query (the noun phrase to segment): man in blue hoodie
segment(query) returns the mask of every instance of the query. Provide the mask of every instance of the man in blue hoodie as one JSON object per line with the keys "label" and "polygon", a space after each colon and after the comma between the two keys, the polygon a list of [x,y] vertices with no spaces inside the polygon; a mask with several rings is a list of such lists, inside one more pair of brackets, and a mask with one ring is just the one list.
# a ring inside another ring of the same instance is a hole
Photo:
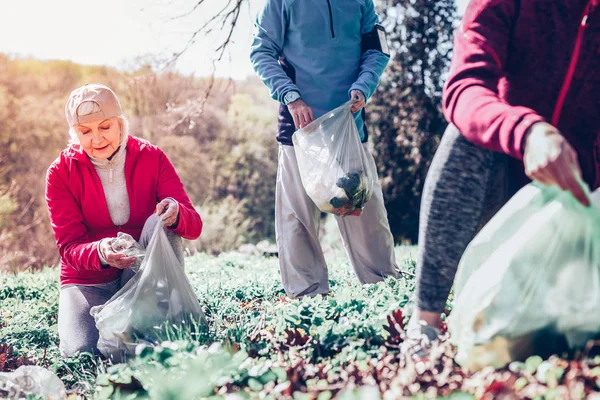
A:
{"label": "man in blue hoodie", "polygon": [[[276,189],[276,234],[282,280],[287,294],[294,298],[306,295],[325,294],[329,292],[329,282],[325,260],[318,238],[320,211],[307,195],[302,186],[292,142],[292,133],[352,98],[357,127],[369,157],[372,157],[367,142],[364,106],[375,90],[390,57],[382,28],[377,25],[378,20],[372,0],[268,0],[257,18],[250,57],[255,71],[269,89],[272,97],[281,103],[278,124],[279,159]],[[378,182],[361,216],[336,217],[342,240],[356,274],[362,283],[375,283],[389,276],[397,277],[393,238],[390,232],[380,184]]]}

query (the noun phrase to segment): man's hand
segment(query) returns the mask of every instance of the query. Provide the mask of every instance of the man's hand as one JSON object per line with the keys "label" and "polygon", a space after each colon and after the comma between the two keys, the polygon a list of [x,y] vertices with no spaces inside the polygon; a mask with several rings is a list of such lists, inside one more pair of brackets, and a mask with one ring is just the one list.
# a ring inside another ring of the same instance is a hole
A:
{"label": "man's hand", "polygon": [[108,265],[115,268],[124,269],[131,267],[136,261],[136,257],[128,257],[123,253],[114,251],[112,247],[113,242],[117,238],[106,238],[101,241],[99,245],[99,249],[104,259]]}
{"label": "man's hand", "polygon": [[545,122],[538,122],[531,126],[525,137],[525,146],[524,157],[525,171],[528,177],[547,185],[556,185],[565,190],[569,190],[579,202],[586,206],[590,205],[589,200],[577,180],[576,174],[582,175],[576,152],[555,127]]}
{"label": "man's hand", "polygon": [[156,210],[156,215],[158,215],[164,223],[164,225],[168,227],[173,225],[177,222],[177,218],[179,213],[179,208],[177,202],[170,198],[165,198],[157,205]]}
{"label": "man's hand", "polygon": [[287,106],[291,115],[292,115],[296,129],[302,128],[306,126],[315,119],[312,109],[301,99],[295,101],[288,104]]}
{"label": "man's hand", "polygon": [[352,90],[350,93],[352,101],[354,102],[351,109],[352,113],[356,113],[364,107],[366,102],[365,97],[361,90]]}

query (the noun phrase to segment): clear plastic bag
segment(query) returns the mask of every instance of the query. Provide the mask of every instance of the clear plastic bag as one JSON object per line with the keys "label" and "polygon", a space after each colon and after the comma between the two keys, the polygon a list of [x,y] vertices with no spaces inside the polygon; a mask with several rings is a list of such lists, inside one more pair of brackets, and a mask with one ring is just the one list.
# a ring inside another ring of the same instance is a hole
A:
{"label": "clear plastic bag", "polygon": [[452,340],[459,350],[455,361],[473,371],[488,365],[499,368],[513,361],[523,359],[533,354],[551,353],[559,349],[580,348],[600,330],[600,314],[596,311],[600,300],[600,204],[593,194],[591,207],[584,207],[568,192],[536,183],[532,183],[519,191],[480,232],[470,244],[461,259],[455,285],[455,301],[448,325]]}
{"label": "clear plastic bag", "polygon": [[0,397],[10,399],[27,399],[30,395],[39,396],[51,400],[60,400],[65,399],[67,395],[65,386],[61,380],[52,372],[40,366],[21,366],[14,371],[7,373],[0,373]]}
{"label": "clear plastic bag", "polygon": [[372,157],[368,157],[366,151],[361,143],[355,121],[351,112],[352,100],[326,114],[294,133],[292,137],[302,183],[308,195],[321,211],[338,215],[361,215],[364,207],[371,197],[374,184],[378,178],[375,164]]}
{"label": "clear plastic bag", "polygon": [[139,271],[106,303],[92,308],[90,312],[95,319],[100,338],[97,346],[101,353],[116,362],[123,361],[135,353],[135,347],[140,343],[153,344],[159,337],[161,329],[169,324],[188,324],[191,328],[205,324],[204,315],[197,298],[187,278],[183,267],[178,260],[168,240],[163,225],[158,223],[146,251],[146,255]]}

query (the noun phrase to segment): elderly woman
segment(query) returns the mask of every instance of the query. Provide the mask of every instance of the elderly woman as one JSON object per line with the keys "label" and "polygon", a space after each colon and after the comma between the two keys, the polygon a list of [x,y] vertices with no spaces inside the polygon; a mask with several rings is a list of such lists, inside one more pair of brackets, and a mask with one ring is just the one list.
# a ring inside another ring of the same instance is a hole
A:
{"label": "elderly woman", "polygon": [[144,248],[148,243],[153,229],[159,221],[166,227],[169,240],[179,259],[183,259],[181,238],[192,239],[199,237],[202,227],[200,216],[195,210],[174,168],[162,150],[148,142],[128,134],[128,124],[116,94],[105,85],[91,84],[80,87],[72,92],[65,106],[66,118],[70,127],[71,145],[61,153],[47,171],[46,196],[50,217],[61,259],[60,290],[58,325],[61,354],[67,358],[80,351],[95,352],[99,335],[90,312],[91,307],[103,304],[112,297],[133,274],[129,269],[137,259],[115,250],[112,246],[119,232],[130,234]]}

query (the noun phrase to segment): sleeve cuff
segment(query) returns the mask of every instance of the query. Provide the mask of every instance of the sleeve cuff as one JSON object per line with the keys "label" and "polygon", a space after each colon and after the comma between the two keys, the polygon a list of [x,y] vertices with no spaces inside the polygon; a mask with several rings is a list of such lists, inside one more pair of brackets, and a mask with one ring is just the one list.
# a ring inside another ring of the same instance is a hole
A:
{"label": "sleeve cuff", "polygon": [[103,239],[98,242],[97,249],[98,257],[99,255],[100,265],[101,269],[106,269],[110,268],[110,266],[107,262],[102,253],[101,249],[101,245],[104,240],[106,240],[107,239]]}
{"label": "sleeve cuff", "polygon": [[368,90],[368,88],[364,85],[358,84],[356,83],[352,85],[352,86],[348,92],[348,95],[351,99],[351,92],[354,90],[358,90],[362,92],[365,98],[365,102],[366,101],[370,100],[371,94]]}
{"label": "sleeve cuff", "polygon": [[526,143],[525,142],[526,137],[529,130],[535,123],[541,122],[545,122],[544,118],[536,114],[527,115],[517,127],[514,132],[514,143],[515,147],[512,152],[511,156],[520,160],[523,160],[525,148]]}

